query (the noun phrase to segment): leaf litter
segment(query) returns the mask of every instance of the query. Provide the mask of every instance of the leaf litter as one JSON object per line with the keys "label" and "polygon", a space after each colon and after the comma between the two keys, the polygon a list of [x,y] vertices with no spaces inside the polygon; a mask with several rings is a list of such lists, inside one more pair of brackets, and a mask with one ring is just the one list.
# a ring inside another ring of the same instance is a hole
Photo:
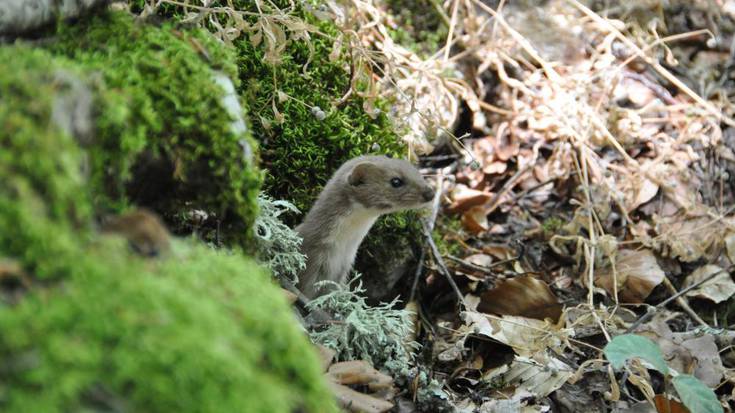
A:
{"label": "leaf litter", "polygon": [[[420,362],[430,366],[443,385],[456,411],[687,411],[693,406],[716,410],[705,390],[715,393],[723,410],[732,411],[734,358],[722,356],[732,351],[733,266],[735,256],[733,152],[733,78],[727,74],[727,52],[735,30],[733,17],[720,2],[693,2],[689,20],[681,20],[683,2],[648,2],[605,8],[603,2],[568,1],[533,3],[444,2],[452,33],[442,50],[454,70],[461,72],[462,92],[455,95],[464,110],[461,118],[445,124],[458,137],[434,148],[434,153],[460,155],[451,162],[423,161],[427,168],[449,178],[435,232],[442,234],[448,268],[465,297],[460,305],[429,259],[428,270],[416,286],[421,318],[432,326],[417,338],[425,348]],[[614,369],[601,350],[625,332],[649,339],[660,349],[659,369],[675,375],[673,386],[639,359]],[[502,244],[502,255],[487,251]]]}

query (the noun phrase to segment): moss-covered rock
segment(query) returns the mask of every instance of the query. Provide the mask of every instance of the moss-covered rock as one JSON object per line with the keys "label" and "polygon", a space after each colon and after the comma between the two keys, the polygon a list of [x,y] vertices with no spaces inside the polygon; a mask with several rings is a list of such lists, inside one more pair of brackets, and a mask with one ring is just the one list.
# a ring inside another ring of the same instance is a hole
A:
{"label": "moss-covered rock", "polygon": [[246,245],[257,209],[256,196],[259,189],[260,177],[252,160],[245,159],[245,147],[254,147],[250,133],[236,134],[230,128],[231,118],[220,102],[225,91],[212,79],[216,70],[222,71],[237,81],[237,72],[232,51],[216,41],[207,33],[199,30],[179,31],[168,25],[161,27],[135,23],[131,16],[123,13],[106,13],[60,29],[56,40],[47,47],[53,54],[66,56],[89,73],[99,92],[96,134],[90,147],[91,183],[96,189],[95,205],[98,209],[117,211],[130,204],[146,205],[162,213],[174,230],[181,233],[191,231],[186,211],[203,210],[212,218],[212,232],[200,231],[214,239],[214,228],[227,244]]}
{"label": "moss-covered rock", "polygon": [[[98,236],[91,224],[102,199],[113,199],[100,177],[98,155],[123,171],[115,155],[131,156],[121,162],[135,163],[126,138],[116,144],[114,131],[99,132],[89,146],[63,129],[55,113],[60,95],[68,83],[59,79],[91,79],[95,71],[88,66],[41,50],[20,46],[2,46],[0,56],[7,69],[0,75],[0,206],[0,260],[12,260],[23,270],[26,290],[18,300],[4,301],[4,280],[0,292],[0,410],[10,412],[123,411],[282,412],[304,411],[311,412],[336,411],[319,369],[317,357],[297,325],[284,298],[261,269],[237,253],[226,253],[178,241],[169,258],[153,260],[136,257],[117,236]],[[145,112],[132,105],[146,100],[135,100],[126,88],[106,83],[89,82],[98,116],[112,118],[134,129]],[[136,136],[146,140],[157,134],[138,131]],[[169,143],[159,146],[161,153],[178,146]],[[122,59],[109,64],[126,64]]]}
{"label": "moss-covered rock", "polygon": [[[389,103],[379,98],[371,102],[379,111],[368,115],[365,110],[365,99],[354,93],[341,106],[336,105],[348,90],[350,83],[350,52],[344,45],[339,59],[330,58],[338,31],[332,22],[318,20],[298,3],[292,8],[293,2],[278,0],[273,3],[283,10],[291,10],[292,16],[318,28],[319,34],[312,33],[308,39],[281,39],[279,45],[285,46],[276,63],[269,61],[264,39],[256,46],[246,33],[232,42],[235,50],[240,82],[238,89],[244,101],[248,103],[253,136],[259,143],[262,167],[265,171],[264,189],[274,198],[289,200],[303,211],[307,211],[333,172],[346,160],[363,154],[385,154],[404,158],[409,153],[386,114]],[[380,219],[366,239],[359,252],[356,267],[366,279],[385,280],[386,275],[402,267],[411,260],[420,233],[416,213],[403,213]],[[249,23],[256,28],[258,9],[252,1],[236,0],[231,2],[215,1],[212,6],[234,7],[238,10],[250,12]],[[183,8],[168,4],[158,10],[163,16],[175,19],[184,16]],[[284,217],[287,224],[294,226],[302,217],[290,215]],[[143,0],[129,0],[134,10],[141,11],[144,5]],[[261,4],[260,11],[276,13],[266,4]],[[221,16],[220,26],[234,23]],[[218,27],[209,27],[218,32]]]}
{"label": "moss-covered rock", "polygon": [[[289,199],[303,211],[308,210],[331,175],[343,162],[357,156],[370,153],[405,157],[408,152],[386,114],[387,102],[378,99],[375,103],[380,112],[371,117],[364,109],[364,99],[354,95],[338,108],[334,105],[347,92],[350,83],[349,52],[345,51],[339,59],[331,61],[329,56],[334,47],[332,39],[337,36],[337,30],[330,22],[319,22],[303,11],[303,18],[318,26],[320,32],[328,36],[315,35],[310,38],[311,49],[302,41],[293,41],[288,44],[277,65],[270,65],[264,57],[265,52],[262,47],[254,47],[247,37],[235,41],[237,52],[242,94],[250,104],[254,136],[260,143],[263,168],[267,169],[264,188],[276,198]],[[419,226],[415,213],[404,213],[382,218],[376,224],[361,247],[355,267],[364,274],[366,280],[373,279],[385,281],[387,275],[412,259],[415,242],[420,239]],[[326,115],[322,120],[313,108],[319,108]],[[289,223],[294,224],[301,218],[295,216]],[[282,119],[279,123],[273,105]],[[368,280],[368,291],[374,291]],[[279,93],[286,96],[278,100]]]}

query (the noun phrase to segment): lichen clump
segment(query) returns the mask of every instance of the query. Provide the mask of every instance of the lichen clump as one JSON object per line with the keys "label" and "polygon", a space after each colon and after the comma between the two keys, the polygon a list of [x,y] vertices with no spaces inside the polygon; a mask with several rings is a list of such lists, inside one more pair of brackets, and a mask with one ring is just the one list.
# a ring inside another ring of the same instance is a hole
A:
{"label": "lichen clump", "polygon": [[[183,153],[202,155],[184,136],[162,138],[166,131],[201,131],[199,127],[177,125],[176,108],[162,109],[153,103],[144,110],[134,104],[146,104],[145,94],[120,78],[121,87],[95,76],[101,69],[90,62],[109,60],[110,65],[128,64],[113,41],[99,45],[85,44],[88,61],[58,55],[58,49],[42,50],[19,45],[0,47],[0,57],[8,67],[0,77],[0,223],[0,264],[11,262],[16,265],[3,267],[0,295],[0,410],[10,412],[118,411],[285,412],[326,412],[337,411],[321,375],[315,352],[295,322],[285,298],[259,266],[235,252],[218,252],[201,245],[177,240],[170,257],[150,260],[134,255],[121,238],[96,234],[93,223],[103,199],[113,200],[102,178],[118,179],[107,173],[135,162],[133,154],[143,148],[159,148],[158,156],[180,147]],[[82,80],[94,94],[96,114],[95,140],[87,143],[61,128],[53,113],[66,84],[59,78]],[[137,67],[155,71],[169,57],[163,52],[149,67],[139,61]],[[82,45],[91,32],[62,35],[64,43],[78,35]],[[129,126],[133,131],[101,130],[101,125]],[[137,124],[149,108],[150,123]],[[99,157],[108,161],[110,169],[100,170]],[[204,160],[224,148],[209,148]],[[160,30],[129,26],[132,31]],[[153,128],[157,118],[161,123],[158,132]]]}

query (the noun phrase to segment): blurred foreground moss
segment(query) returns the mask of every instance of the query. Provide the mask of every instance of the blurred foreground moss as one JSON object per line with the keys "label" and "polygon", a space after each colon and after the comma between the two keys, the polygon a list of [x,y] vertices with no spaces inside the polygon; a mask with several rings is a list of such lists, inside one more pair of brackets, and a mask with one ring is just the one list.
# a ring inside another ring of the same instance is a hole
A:
{"label": "blurred foreground moss", "polygon": [[[95,66],[70,50],[67,57],[24,46],[0,46],[0,56],[7,69],[0,76],[0,204],[0,260],[12,260],[22,268],[25,283],[11,295],[5,282],[0,284],[0,412],[57,412],[80,411],[314,412],[337,411],[323,381],[316,355],[298,326],[285,299],[263,270],[237,252],[215,251],[203,246],[176,240],[171,256],[153,261],[132,254],[121,238],[97,235],[93,223],[104,198],[111,201],[108,178],[116,182],[144,147],[155,156],[181,152],[211,160],[223,148],[209,142],[203,126],[176,126],[178,111],[169,88],[133,90],[138,71],[149,73],[142,82],[151,81],[161,69],[160,65],[182,52],[157,54],[157,62],[126,62],[119,39],[107,45],[83,45],[90,32],[62,35],[80,39],[80,54],[86,53]],[[62,102],[80,81],[93,92],[96,140],[86,141],[63,120]],[[103,65],[118,66],[119,80],[107,76]],[[123,23],[131,36],[148,31]],[[229,178],[215,174],[215,181],[228,185]],[[102,130],[104,124],[131,130]],[[96,25],[119,24],[102,18]],[[222,139],[224,147],[237,141]]]}

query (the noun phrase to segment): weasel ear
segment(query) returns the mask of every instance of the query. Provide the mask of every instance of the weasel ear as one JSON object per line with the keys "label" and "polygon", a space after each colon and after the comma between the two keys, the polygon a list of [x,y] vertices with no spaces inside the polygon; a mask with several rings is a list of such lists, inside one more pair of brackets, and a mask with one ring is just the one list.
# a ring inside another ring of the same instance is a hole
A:
{"label": "weasel ear", "polygon": [[365,183],[367,175],[369,171],[374,165],[368,162],[361,162],[353,167],[348,178],[348,183],[353,186],[358,186]]}

